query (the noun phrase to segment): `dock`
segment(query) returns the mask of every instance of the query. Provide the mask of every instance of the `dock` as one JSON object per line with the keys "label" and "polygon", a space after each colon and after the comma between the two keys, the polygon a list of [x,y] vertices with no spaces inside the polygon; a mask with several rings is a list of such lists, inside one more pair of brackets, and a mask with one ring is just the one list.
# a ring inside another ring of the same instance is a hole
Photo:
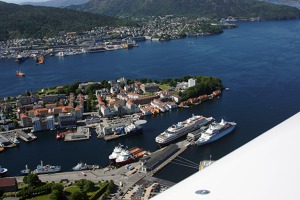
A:
{"label": "dock", "polygon": [[143,166],[141,167],[141,171],[145,172],[149,175],[147,176],[152,176],[168,164],[187,149],[190,143],[188,141],[184,140],[175,144],[172,144],[168,146],[149,155],[149,158],[146,157],[142,159]]}
{"label": "dock", "polygon": [[23,131],[21,130],[16,130],[16,131],[18,138],[19,138],[26,142],[29,142],[34,140],[34,138],[33,138],[29,135]]}
{"label": "dock", "polygon": [[65,135],[64,140],[65,141],[73,141],[88,140],[90,137],[90,132],[89,128],[83,127],[77,127],[77,131],[73,133],[69,133]]}

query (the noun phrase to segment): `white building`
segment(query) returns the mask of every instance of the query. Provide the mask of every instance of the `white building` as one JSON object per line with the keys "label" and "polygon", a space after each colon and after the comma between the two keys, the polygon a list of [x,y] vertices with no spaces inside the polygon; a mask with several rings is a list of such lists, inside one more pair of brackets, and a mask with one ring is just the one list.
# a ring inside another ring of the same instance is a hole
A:
{"label": "white building", "polygon": [[103,116],[106,117],[112,115],[113,115],[113,111],[112,113],[111,110],[104,105],[101,105],[100,110]]}
{"label": "white building", "polygon": [[47,116],[46,119],[46,124],[47,130],[50,130],[55,128],[55,119],[53,115],[49,116]]}
{"label": "white building", "polygon": [[196,79],[191,78],[189,79],[188,80],[188,87],[192,87],[196,85]]}

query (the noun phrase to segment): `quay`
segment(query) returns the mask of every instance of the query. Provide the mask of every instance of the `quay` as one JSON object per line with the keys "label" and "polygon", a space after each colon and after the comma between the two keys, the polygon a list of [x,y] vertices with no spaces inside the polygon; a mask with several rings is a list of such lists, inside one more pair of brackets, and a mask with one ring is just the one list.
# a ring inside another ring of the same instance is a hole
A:
{"label": "quay", "polygon": [[77,127],[77,131],[73,133],[69,133],[65,135],[64,141],[74,141],[87,140],[89,139],[91,135],[89,134],[91,134],[89,128],[85,127]]}
{"label": "quay", "polygon": [[23,141],[28,142],[33,141],[35,139],[33,134],[30,135],[21,130],[17,129],[16,132],[18,136],[18,138],[22,139]]}
{"label": "quay", "polygon": [[123,118],[111,119],[104,118],[101,120],[103,120],[96,129],[97,137],[100,138],[104,137],[104,136],[113,134],[114,133],[114,129],[119,127],[123,127],[133,122],[135,119],[134,120],[131,116],[127,116]]}
{"label": "quay", "polygon": [[[98,169],[92,168],[91,170],[63,172],[47,174],[42,174],[38,175],[40,180],[44,182],[59,182],[67,180],[69,182],[73,182],[82,179],[86,179],[95,182],[102,181],[106,181],[113,180],[114,182],[119,188],[118,192],[114,195],[116,199],[127,199],[131,197],[136,194],[140,194],[138,188],[142,188],[148,191],[146,195],[150,195],[151,188],[156,187],[155,183],[161,185],[164,190],[174,185],[174,183],[154,177],[152,176],[168,164],[187,149],[190,143],[185,140],[158,150],[143,158],[138,162],[129,164],[133,166],[133,169],[129,169],[125,166],[118,168],[110,166],[104,168]],[[18,183],[23,182],[23,176],[17,176],[16,178]]]}

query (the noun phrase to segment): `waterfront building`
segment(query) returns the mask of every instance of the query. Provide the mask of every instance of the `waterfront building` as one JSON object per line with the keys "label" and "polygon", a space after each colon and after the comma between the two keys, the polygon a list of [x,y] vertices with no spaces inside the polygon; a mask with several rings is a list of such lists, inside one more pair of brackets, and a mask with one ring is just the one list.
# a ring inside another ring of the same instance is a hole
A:
{"label": "waterfront building", "polygon": [[192,78],[191,78],[189,79],[188,80],[188,87],[192,87],[196,85],[196,79]]}
{"label": "waterfront building", "polygon": [[114,115],[113,111],[112,113],[111,110],[105,105],[101,105],[100,107],[101,115],[102,113],[103,117],[106,117]]}
{"label": "waterfront building", "polygon": [[177,103],[180,103],[182,100],[182,98],[178,95],[173,94],[172,96],[172,100]]}
{"label": "waterfront building", "polygon": [[64,128],[77,126],[76,115],[73,113],[59,113],[58,119],[58,123],[60,128]]}
{"label": "waterfront building", "polygon": [[79,105],[79,106],[76,107],[74,113],[76,117],[77,121],[79,119],[82,119],[83,113],[82,109],[80,108],[84,108],[83,107]]}
{"label": "waterfront building", "polygon": [[49,115],[51,116],[47,116],[45,119],[46,123],[46,129],[49,130],[56,128],[55,127],[55,119],[53,115]]}
{"label": "waterfront building", "polygon": [[158,84],[154,83],[144,83],[146,84],[142,84],[140,87],[140,88],[144,93],[151,92],[158,92],[160,89]]}
{"label": "waterfront building", "polygon": [[46,117],[33,117],[32,120],[33,132],[42,131],[50,130],[55,128],[55,123],[54,116],[52,115],[50,115]]}
{"label": "waterfront building", "polygon": [[29,104],[33,104],[33,103],[38,101],[39,99],[40,98],[36,95],[32,95],[34,96],[21,96],[17,101],[17,106],[27,105]]}
{"label": "waterfront building", "polygon": [[12,120],[10,119],[3,119],[5,120],[0,120],[0,129],[3,129],[7,131],[10,129],[14,128],[14,125]]}
{"label": "waterfront building", "polygon": [[151,101],[157,98],[158,98],[160,97],[156,95],[153,95],[149,96],[144,96],[137,99],[132,99],[131,101],[137,105],[149,104]]}
{"label": "waterfront building", "polygon": [[47,103],[52,103],[58,101],[58,95],[44,95],[46,96],[42,96],[41,99],[45,105]]}
{"label": "waterfront building", "polygon": [[133,93],[131,92],[127,94],[128,98],[131,99],[137,99],[141,96],[139,94]]}
{"label": "waterfront building", "polygon": [[23,113],[21,113],[20,116],[21,126],[26,127],[31,127],[32,125],[32,119],[25,114]]}
{"label": "waterfront building", "polygon": [[125,85],[127,84],[127,79],[124,77],[117,79],[117,83]]}
{"label": "waterfront building", "polygon": [[84,90],[89,86],[97,83],[100,84],[102,83],[100,82],[88,82],[84,83],[80,83],[78,87],[80,90]]}
{"label": "waterfront building", "polygon": [[97,124],[101,122],[101,120],[99,116],[97,115],[90,115],[92,116],[88,116],[85,121],[85,122],[87,125],[92,124],[96,124],[97,122]]}

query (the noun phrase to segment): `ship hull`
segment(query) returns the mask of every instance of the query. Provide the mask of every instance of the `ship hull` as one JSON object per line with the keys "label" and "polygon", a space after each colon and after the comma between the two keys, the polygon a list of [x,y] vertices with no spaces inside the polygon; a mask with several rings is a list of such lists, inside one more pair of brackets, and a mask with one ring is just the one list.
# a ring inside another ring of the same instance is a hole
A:
{"label": "ship hull", "polygon": [[127,164],[131,164],[130,163],[134,162],[134,159],[132,158],[129,159],[124,161],[118,162],[116,162],[116,166],[119,167],[123,166]]}
{"label": "ship hull", "polygon": [[189,133],[187,133],[183,135],[173,139],[167,142],[161,143],[157,142],[158,146],[161,148],[165,147],[173,143],[175,143],[181,140],[185,140],[184,139],[187,135]]}
{"label": "ship hull", "polygon": [[207,141],[199,142],[201,141],[196,141],[196,145],[201,146],[206,144],[209,143],[213,142],[228,134],[233,131],[236,125],[232,125],[230,126],[221,132],[215,135],[208,140]]}

